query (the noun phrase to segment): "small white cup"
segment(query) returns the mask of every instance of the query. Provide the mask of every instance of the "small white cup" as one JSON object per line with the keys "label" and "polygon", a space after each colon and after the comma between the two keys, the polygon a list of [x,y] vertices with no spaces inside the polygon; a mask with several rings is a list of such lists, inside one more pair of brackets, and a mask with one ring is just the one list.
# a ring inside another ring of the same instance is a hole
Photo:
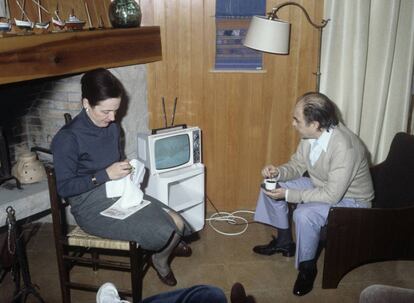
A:
{"label": "small white cup", "polygon": [[275,178],[268,178],[264,180],[265,188],[266,190],[271,191],[277,188],[276,187],[277,182]]}

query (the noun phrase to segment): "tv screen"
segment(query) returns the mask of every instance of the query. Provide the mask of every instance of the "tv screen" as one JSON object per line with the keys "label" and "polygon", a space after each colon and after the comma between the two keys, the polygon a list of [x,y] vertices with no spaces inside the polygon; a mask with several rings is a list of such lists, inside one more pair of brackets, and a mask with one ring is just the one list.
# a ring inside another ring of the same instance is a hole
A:
{"label": "tv screen", "polygon": [[190,160],[190,142],[188,134],[178,135],[159,139],[154,142],[155,165],[157,170],[167,169],[175,167],[182,165],[186,163]]}

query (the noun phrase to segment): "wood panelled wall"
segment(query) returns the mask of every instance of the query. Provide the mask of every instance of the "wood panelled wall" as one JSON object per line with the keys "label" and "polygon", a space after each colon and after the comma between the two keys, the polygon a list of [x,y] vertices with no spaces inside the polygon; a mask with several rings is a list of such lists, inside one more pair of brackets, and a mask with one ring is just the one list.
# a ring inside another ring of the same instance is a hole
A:
{"label": "wood panelled wall", "polygon": [[[315,76],[318,45],[318,32],[307,21],[302,11],[297,6],[288,6],[281,9],[279,17],[292,22],[290,55],[264,54],[264,72],[243,73],[239,72],[214,72],[215,32],[215,0],[174,1],[162,0],[142,0],[143,25],[160,25],[161,31],[163,61],[148,64],[148,97],[151,128],[164,127],[161,102],[161,97],[165,97],[167,105],[167,115],[170,121],[174,98],[179,97],[175,120],[176,124],[183,123],[200,126],[203,132],[203,159],[206,166],[206,195],[219,210],[233,210],[243,208],[254,209],[262,178],[260,172],[263,166],[270,163],[279,164],[287,161],[296,148],[298,137],[291,124],[291,114],[297,97],[308,91],[315,90]],[[322,19],[323,7],[323,0],[303,0],[298,2],[307,9],[312,19],[319,23]],[[274,6],[285,1],[267,1],[267,12]]]}

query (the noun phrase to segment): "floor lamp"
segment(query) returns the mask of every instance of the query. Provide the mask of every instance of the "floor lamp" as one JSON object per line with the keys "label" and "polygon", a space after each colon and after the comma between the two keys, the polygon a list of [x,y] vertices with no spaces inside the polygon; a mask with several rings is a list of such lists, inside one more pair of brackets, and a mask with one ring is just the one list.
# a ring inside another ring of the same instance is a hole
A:
{"label": "floor lamp", "polygon": [[250,48],[265,52],[277,54],[289,54],[290,28],[290,23],[280,19],[277,17],[277,13],[283,6],[293,5],[299,7],[304,13],[309,23],[319,31],[319,45],[317,63],[316,80],[316,91],[319,92],[320,78],[321,49],[322,39],[322,33],[323,29],[327,24],[329,20],[322,20],[320,24],[314,23],[310,18],[308,13],[304,7],[297,3],[293,2],[285,2],[273,8],[271,12],[267,13],[268,17],[260,16],[254,16],[251,21],[249,28],[244,41],[244,45]]}

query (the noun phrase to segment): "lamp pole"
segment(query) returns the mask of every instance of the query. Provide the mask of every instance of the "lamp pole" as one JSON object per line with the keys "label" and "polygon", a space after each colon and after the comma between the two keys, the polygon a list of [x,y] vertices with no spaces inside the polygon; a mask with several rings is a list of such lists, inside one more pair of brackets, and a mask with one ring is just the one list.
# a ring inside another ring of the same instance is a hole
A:
{"label": "lamp pole", "polygon": [[268,13],[268,19],[273,20],[278,19],[277,14],[277,13],[281,8],[285,6],[292,5],[299,7],[303,12],[305,14],[306,18],[311,25],[318,30],[319,34],[319,45],[317,61],[317,72],[312,74],[316,75],[316,91],[319,92],[320,86],[320,74],[321,76],[320,69],[321,61],[322,43],[322,39],[323,29],[327,24],[330,20],[330,19],[324,20],[326,19],[322,19],[321,24],[317,24],[315,23],[311,20],[309,15],[305,8],[301,5],[295,2],[288,1],[280,4],[272,9],[272,12]]}

